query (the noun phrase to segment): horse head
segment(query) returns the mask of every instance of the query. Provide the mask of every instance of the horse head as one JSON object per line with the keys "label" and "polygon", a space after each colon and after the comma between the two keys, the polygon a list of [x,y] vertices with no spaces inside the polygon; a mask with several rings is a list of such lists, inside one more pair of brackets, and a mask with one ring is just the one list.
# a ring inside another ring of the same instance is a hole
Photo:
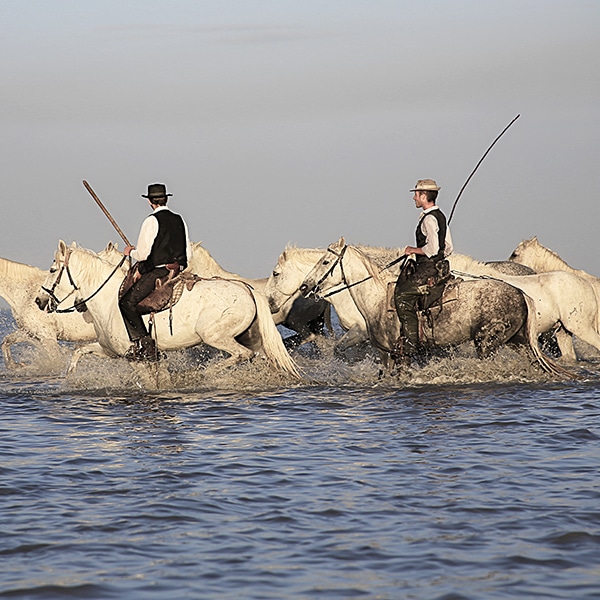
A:
{"label": "horse head", "polygon": [[68,262],[69,248],[63,240],[59,240],[58,247],[54,254],[54,259],[49,269],[45,280],[35,299],[35,302],[40,310],[47,312],[54,312],[60,303],[58,296],[68,294],[74,291],[71,287],[64,289],[70,284],[63,282],[63,274]]}
{"label": "horse head", "polygon": [[528,240],[522,240],[517,246],[513,252],[510,256],[508,260],[516,262],[520,262],[519,258],[523,259],[523,255],[529,252],[533,251],[540,246],[536,235]]}
{"label": "horse head", "polygon": [[305,276],[312,267],[316,258],[321,254],[323,250],[297,248],[288,245],[279,257],[278,261],[267,281],[265,288],[265,295],[267,296],[272,313],[278,312],[288,302],[298,297],[300,286]]}
{"label": "horse head", "polygon": [[342,263],[345,252],[348,247],[343,236],[338,241],[329,245],[326,251],[305,277],[299,289],[304,297],[314,296],[317,300],[321,298],[321,294],[344,281],[343,267]]}

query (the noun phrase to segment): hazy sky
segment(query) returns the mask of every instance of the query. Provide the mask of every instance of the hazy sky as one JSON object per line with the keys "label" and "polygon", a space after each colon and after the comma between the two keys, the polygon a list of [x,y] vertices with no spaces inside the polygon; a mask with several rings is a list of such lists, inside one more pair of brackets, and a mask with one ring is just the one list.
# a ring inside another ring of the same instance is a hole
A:
{"label": "hazy sky", "polygon": [[506,259],[520,240],[534,236],[573,265],[600,276],[599,198],[600,180],[600,2],[596,0],[85,0],[0,0],[0,42],[3,217],[0,256],[47,268],[59,238],[96,250],[119,237],[80,183],[86,178],[133,243],[149,208],[140,196],[151,182],[164,182],[173,195],[169,206],[187,219],[192,240],[202,242],[222,267],[248,277],[268,276],[285,244],[320,248],[344,235],[348,242],[385,246],[412,244],[417,214],[409,190],[419,178],[435,178],[442,187],[439,204],[448,213],[467,177],[492,141],[517,114],[522,115],[487,156],[461,197],[452,224],[456,251],[483,260]]}

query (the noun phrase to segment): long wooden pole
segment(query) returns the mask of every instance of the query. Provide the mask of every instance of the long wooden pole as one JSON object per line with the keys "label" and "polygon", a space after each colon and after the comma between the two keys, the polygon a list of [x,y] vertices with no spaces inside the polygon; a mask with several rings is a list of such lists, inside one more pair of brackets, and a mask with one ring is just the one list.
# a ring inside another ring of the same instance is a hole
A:
{"label": "long wooden pole", "polygon": [[86,188],[110,222],[121,237],[127,246],[131,246],[129,241],[116,222],[105,207],[99,198],[91,187],[86,180],[83,180],[83,184]]}
{"label": "long wooden pole", "polygon": [[470,180],[473,176],[478,168],[492,148],[496,143],[509,128],[520,116],[518,113],[517,115],[504,129],[496,138],[486,151],[477,164],[462,187],[453,205],[450,215],[448,219],[448,225],[452,219],[457,204],[459,199]]}

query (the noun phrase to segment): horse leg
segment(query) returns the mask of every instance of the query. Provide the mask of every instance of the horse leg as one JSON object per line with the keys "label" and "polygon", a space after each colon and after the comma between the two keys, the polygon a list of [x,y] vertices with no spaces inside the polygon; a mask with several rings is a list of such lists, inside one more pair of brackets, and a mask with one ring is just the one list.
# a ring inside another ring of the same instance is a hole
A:
{"label": "horse leg", "polygon": [[571,362],[576,362],[576,355],[574,349],[572,335],[563,328],[565,327],[561,327],[555,332],[556,341],[562,357],[564,359]]}
{"label": "horse leg", "polygon": [[369,339],[366,331],[357,325],[354,325],[335,343],[335,352],[343,352],[353,346],[366,341]]}
{"label": "horse leg", "polygon": [[12,355],[11,346],[17,343],[28,343],[45,352],[49,358],[56,356],[59,352],[59,347],[57,341],[50,339],[40,339],[32,335],[21,329],[17,329],[16,331],[12,332],[5,337],[2,343],[2,353],[6,367],[11,369],[22,368],[24,365],[15,361]]}
{"label": "horse leg", "polygon": [[493,354],[499,347],[507,341],[507,333],[510,328],[510,324],[502,321],[493,321],[479,327],[473,337],[477,356],[480,359],[486,358]]}
{"label": "horse leg", "polygon": [[25,340],[25,333],[20,330],[17,330],[7,335],[6,335],[2,343],[2,352],[6,368],[14,369],[23,367],[22,364],[15,361],[12,355],[11,348],[12,345],[19,342],[31,342],[32,340],[29,335]]}
{"label": "horse leg", "polygon": [[98,342],[95,342],[75,349],[72,355],[67,371],[67,375],[73,373],[76,368],[77,364],[82,357],[87,354],[92,354],[99,357],[105,358],[109,357],[109,356]]}
{"label": "horse leg", "polygon": [[223,335],[223,331],[209,330],[204,330],[201,337],[204,343],[212,347],[225,352],[231,355],[222,362],[227,366],[250,360],[255,355],[254,351],[248,348],[234,338],[229,335]]}

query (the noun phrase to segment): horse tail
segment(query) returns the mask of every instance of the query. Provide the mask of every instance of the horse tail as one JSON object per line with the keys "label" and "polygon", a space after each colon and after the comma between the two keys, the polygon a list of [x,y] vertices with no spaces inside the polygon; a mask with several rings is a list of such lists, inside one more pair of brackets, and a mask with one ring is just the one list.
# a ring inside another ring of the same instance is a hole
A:
{"label": "horse tail", "polygon": [[283,342],[281,335],[274,322],[266,297],[262,294],[250,290],[255,302],[257,313],[256,318],[264,352],[266,356],[276,367],[298,379],[302,379],[300,371],[298,367],[288,352]]}
{"label": "horse tail", "polygon": [[560,377],[566,377],[570,379],[578,378],[575,373],[566,369],[559,365],[549,357],[542,353],[538,344],[538,334],[536,320],[535,316],[536,312],[536,308],[535,303],[531,297],[521,290],[527,306],[527,311],[526,334],[528,344],[537,362],[543,370],[552,375]]}

